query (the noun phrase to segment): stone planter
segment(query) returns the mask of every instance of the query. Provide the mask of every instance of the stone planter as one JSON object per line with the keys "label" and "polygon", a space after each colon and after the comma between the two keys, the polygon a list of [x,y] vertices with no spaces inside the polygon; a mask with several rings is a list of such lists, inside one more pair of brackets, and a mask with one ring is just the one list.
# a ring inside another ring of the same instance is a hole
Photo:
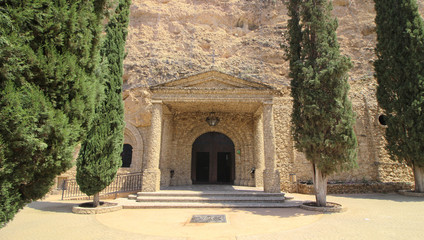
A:
{"label": "stone planter", "polygon": [[82,204],[73,206],[72,212],[78,214],[99,214],[117,211],[122,209],[122,205],[118,205],[117,203],[104,203],[104,204],[96,208],[91,207],[87,207],[81,206],[85,204]]}
{"label": "stone planter", "polygon": [[325,207],[319,207],[315,205],[315,202],[306,202],[301,205],[300,206],[301,209],[312,211],[316,211],[326,213],[334,213],[343,212],[347,210],[347,209],[342,207],[342,205],[335,203],[331,202],[327,202],[327,206]]}

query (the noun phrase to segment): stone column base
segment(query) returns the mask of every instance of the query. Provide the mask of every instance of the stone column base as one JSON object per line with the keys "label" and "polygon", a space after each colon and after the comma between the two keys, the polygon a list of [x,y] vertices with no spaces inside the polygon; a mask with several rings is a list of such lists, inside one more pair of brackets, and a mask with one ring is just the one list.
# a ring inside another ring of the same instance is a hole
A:
{"label": "stone column base", "polygon": [[277,170],[264,170],[263,175],[264,192],[271,193],[279,193],[281,192],[280,185],[280,180],[279,171]]}
{"label": "stone column base", "polygon": [[142,180],[142,187],[141,191],[144,192],[155,192],[160,190],[160,176],[161,174],[159,169],[146,169],[145,171],[144,169]]}

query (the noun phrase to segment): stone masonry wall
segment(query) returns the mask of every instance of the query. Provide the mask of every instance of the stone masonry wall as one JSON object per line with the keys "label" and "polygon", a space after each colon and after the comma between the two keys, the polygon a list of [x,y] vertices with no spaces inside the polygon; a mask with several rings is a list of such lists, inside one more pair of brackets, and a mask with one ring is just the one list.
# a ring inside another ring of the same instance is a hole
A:
{"label": "stone masonry wall", "polygon": [[[356,123],[354,127],[358,142],[358,160],[357,158],[358,167],[346,172],[339,173],[331,175],[329,180],[337,181],[350,182],[376,181],[383,182],[413,182],[413,174],[410,168],[404,164],[392,161],[383,147],[385,146],[384,131],[385,127],[379,123],[378,118],[382,113],[378,106],[375,95],[376,89],[376,83],[372,76],[364,79],[360,79],[350,82],[351,87],[349,95],[356,115]],[[303,154],[293,150],[294,161],[291,172],[296,173],[297,181],[308,181],[312,179],[312,172],[311,165],[305,158]],[[288,171],[283,168],[281,172]],[[279,128],[279,131],[286,131]]]}
{"label": "stone masonry wall", "polygon": [[288,89],[282,90],[284,97],[274,99],[274,115],[276,138],[276,143],[277,167],[280,172],[280,184],[283,191],[294,191],[295,185],[293,179],[290,179],[291,174],[295,174],[297,169],[294,168],[294,149],[290,126],[291,126],[291,113],[292,109],[290,93]]}
{"label": "stone masonry wall", "polygon": [[[385,183],[375,182],[361,182],[359,183],[328,184],[327,188],[328,194],[347,194],[370,193],[385,193],[396,192],[400,190],[409,190],[413,189],[413,184],[409,183],[401,182],[389,182]],[[305,194],[314,194],[313,185],[303,184],[299,183],[297,187],[297,192]]]}

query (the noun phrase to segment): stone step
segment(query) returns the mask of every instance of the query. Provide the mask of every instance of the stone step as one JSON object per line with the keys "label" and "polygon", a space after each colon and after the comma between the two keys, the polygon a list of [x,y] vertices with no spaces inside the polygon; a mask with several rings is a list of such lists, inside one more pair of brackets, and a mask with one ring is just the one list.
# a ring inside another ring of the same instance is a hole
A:
{"label": "stone step", "polygon": [[210,197],[214,196],[239,197],[280,197],[284,198],[285,193],[276,193],[254,192],[245,192],[227,191],[229,192],[223,191],[216,192],[210,191],[204,192],[182,191],[161,191],[157,192],[138,192],[137,195],[139,197]]}
{"label": "stone step", "polygon": [[130,194],[129,196],[128,194],[128,199],[131,200],[136,200],[138,196],[134,194]]}
{"label": "stone step", "polygon": [[177,190],[164,190],[156,192],[139,192],[136,194],[129,195],[127,200],[121,200],[123,208],[271,208],[294,207],[299,207],[298,203],[292,201],[286,202],[286,198],[284,193],[268,193],[261,191],[240,190],[236,191],[216,190],[209,191]]}
{"label": "stone step", "polygon": [[227,196],[211,195],[207,197],[203,196],[140,196],[136,198],[136,202],[209,202],[207,203],[220,202],[224,203],[231,202],[271,202],[275,203],[284,202],[285,198],[283,196],[273,197],[268,197],[246,196],[241,197],[239,196]]}
{"label": "stone step", "polygon": [[139,202],[129,201],[126,203],[121,203],[124,209],[160,208],[293,208],[298,207],[302,204],[296,201],[292,202],[273,203],[255,202],[244,202],[210,203],[188,202]]}

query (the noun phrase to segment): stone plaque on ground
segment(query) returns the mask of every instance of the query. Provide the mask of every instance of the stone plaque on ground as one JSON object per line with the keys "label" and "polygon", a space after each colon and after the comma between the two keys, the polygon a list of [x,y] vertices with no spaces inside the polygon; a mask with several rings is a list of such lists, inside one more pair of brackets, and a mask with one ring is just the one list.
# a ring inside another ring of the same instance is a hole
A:
{"label": "stone plaque on ground", "polygon": [[191,219],[190,223],[226,223],[226,216],[224,215],[193,215]]}

